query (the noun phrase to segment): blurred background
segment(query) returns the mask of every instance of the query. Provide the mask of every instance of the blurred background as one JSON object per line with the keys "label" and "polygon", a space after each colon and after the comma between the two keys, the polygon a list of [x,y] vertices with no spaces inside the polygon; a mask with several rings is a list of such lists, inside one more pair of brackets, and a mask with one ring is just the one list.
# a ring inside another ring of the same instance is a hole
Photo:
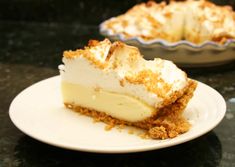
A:
{"label": "blurred background", "polygon": [[[124,12],[136,4],[142,2],[146,2],[146,0],[94,0],[34,0],[0,0],[0,20],[26,21],[49,22],[64,22],[69,24],[74,23],[97,25],[102,21],[113,16],[115,16]],[[219,5],[230,5],[235,7],[235,0],[210,0]],[[161,0],[156,0],[157,2],[161,2]]]}
{"label": "blurred background", "polygon": [[[87,44],[88,39],[103,39],[104,37],[100,35],[98,26],[103,21],[109,18],[123,13],[129,9],[137,3],[145,2],[140,0],[69,0],[71,1],[63,0],[0,0],[0,60],[8,63],[33,64],[39,66],[46,66],[56,69],[57,65],[61,63],[62,54],[64,50],[80,48]],[[214,3],[221,5],[231,5],[235,9],[235,0],[213,0]]]}

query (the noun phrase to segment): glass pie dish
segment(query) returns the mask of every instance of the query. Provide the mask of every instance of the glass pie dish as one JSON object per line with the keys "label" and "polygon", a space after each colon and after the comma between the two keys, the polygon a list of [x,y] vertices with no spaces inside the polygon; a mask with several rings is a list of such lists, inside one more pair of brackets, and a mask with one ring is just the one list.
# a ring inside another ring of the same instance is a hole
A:
{"label": "glass pie dish", "polygon": [[146,60],[147,59],[161,58],[165,59],[170,60],[179,65],[179,66],[190,67],[212,66],[224,64],[235,60],[235,39],[229,39],[222,44],[217,43],[213,41],[206,41],[200,44],[195,44],[186,40],[181,40],[177,42],[172,43],[162,39],[157,39],[146,41],[139,37],[132,37],[128,38],[121,34],[114,34],[108,29],[104,26],[105,22],[101,23],[99,29],[101,34],[106,37],[113,41],[115,40],[119,40],[131,45],[138,47],[143,55],[145,55]]}
{"label": "glass pie dish", "polygon": [[235,13],[231,6],[220,6],[205,0],[187,0],[185,1],[172,1],[168,4],[164,2],[158,3],[153,1],[137,4],[122,14],[107,20],[100,24],[100,33],[112,40],[119,40],[131,45],[138,47],[146,59],[152,59],[158,57],[170,60],[182,66],[209,66],[227,63],[235,59]]}

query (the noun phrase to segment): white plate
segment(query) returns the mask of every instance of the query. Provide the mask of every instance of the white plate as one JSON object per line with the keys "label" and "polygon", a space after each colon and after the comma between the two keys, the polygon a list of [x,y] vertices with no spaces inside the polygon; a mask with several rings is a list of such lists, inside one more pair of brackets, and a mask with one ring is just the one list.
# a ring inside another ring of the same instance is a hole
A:
{"label": "white plate", "polygon": [[104,131],[105,123],[93,123],[92,119],[64,108],[60,91],[60,77],[56,76],[37,83],[24,90],[14,99],[10,106],[9,114],[12,121],[21,131],[35,139],[56,146],[68,149],[92,152],[109,153],[116,153],[135,152],[158,149],[167,147],[183,143],[198,137],[206,133],[215,127],[222,119],[226,110],[226,105],[222,96],[216,91],[210,87],[204,84],[199,82],[198,86],[193,97],[185,111],[185,115],[193,125],[190,131],[172,139],[163,140],[141,139],[140,136],[128,134],[128,127],[121,131],[115,128],[110,131]]}

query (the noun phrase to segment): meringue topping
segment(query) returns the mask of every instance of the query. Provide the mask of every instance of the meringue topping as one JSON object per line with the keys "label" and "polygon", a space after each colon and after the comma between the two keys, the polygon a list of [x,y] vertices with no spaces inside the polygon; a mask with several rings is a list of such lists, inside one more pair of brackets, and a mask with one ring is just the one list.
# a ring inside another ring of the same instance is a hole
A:
{"label": "meringue topping", "polygon": [[100,42],[96,41],[90,41],[88,47],[74,51],[65,51],[63,59],[64,65],[60,66],[60,72],[62,77],[62,81],[92,88],[97,88],[115,93],[119,93],[131,96],[141,100],[145,103],[153,107],[158,108],[177,99],[178,96],[174,96],[178,93],[179,96],[184,88],[187,87],[188,81],[186,74],[170,61],[164,60],[158,58],[153,60],[145,60],[142,56],[137,48],[132,46],[129,46],[121,42],[116,42],[112,43],[107,39]]}

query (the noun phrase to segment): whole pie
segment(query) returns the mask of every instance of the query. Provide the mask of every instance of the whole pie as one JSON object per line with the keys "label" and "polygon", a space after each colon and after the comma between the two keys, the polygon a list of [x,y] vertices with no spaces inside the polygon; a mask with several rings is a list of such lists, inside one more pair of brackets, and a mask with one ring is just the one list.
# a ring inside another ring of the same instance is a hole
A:
{"label": "whole pie", "polygon": [[145,130],[148,135],[152,138],[160,139],[171,138],[188,131],[190,127],[189,123],[182,114],[192,96],[197,84],[194,80],[188,78],[186,74],[170,61],[164,60],[157,58],[153,60],[145,60],[136,47],[129,46],[119,41],[112,43],[107,39],[101,41],[91,40],[86,48],[73,51],[65,51],[63,57],[63,64],[58,68],[60,69],[63,101],[66,107],[78,112],[94,118],[95,120],[102,121],[112,126],[117,125],[128,125],[138,127]]}
{"label": "whole pie", "polygon": [[189,0],[181,2],[175,2],[173,1],[168,4],[164,3],[166,2],[158,3],[151,1],[144,3],[138,4],[129,10],[124,14],[110,19],[104,22],[102,25],[104,29],[109,31],[111,35],[122,34],[125,38],[138,37],[146,41],[158,39],[162,39],[171,42],[176,42],[180,40],[186,40],[196,44],[202,43],[206,41],[212,41],[220,43],[224,43],[229,39],[235,39],[235,13],[230,6],[218,6],[210,2],[203,0],[195,1],[197,0]]}

